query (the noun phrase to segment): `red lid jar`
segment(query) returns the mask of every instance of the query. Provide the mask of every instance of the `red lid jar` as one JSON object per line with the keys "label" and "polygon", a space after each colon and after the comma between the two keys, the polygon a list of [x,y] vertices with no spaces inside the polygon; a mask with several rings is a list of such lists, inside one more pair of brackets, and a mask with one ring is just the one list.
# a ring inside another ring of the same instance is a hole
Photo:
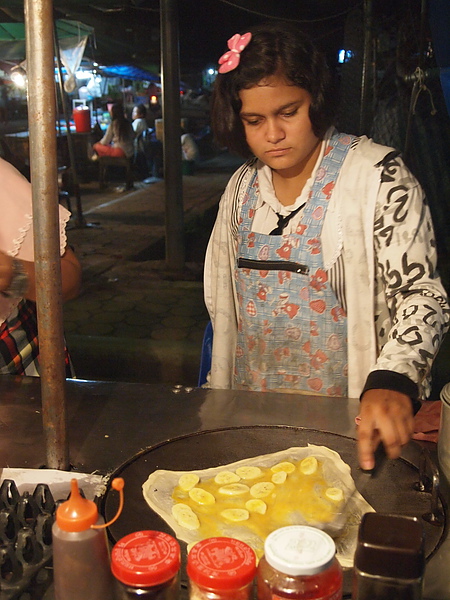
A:
{"label": "red lid jar", "polygon": [[253,582],[256,572],[256,557],[252,548],[239,540],[226,537],[216,537],[206,539],[194,545],[188,554],[187,567],[187,574],[189,578],[189,600],[249,600],[252,596]]}
{"label": "red lid jar", "polygon": [[137,597],[142,598],[156,598],[163,600],[175,600],[179,593],[179,573],[181,561],[179,544],[172,536],[158,531],[146,530],[133,533],[124,537],[116,543],[112,550],[111,557],[111,570],[119,584],[119,596],[124,599]]}

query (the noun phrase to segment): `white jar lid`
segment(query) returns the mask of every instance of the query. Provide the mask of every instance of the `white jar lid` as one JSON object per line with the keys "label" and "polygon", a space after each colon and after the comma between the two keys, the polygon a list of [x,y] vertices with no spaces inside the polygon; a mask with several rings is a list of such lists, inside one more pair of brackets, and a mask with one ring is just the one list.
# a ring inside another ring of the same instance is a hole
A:
{"label": "white jar lid", "polygon": [[326,533],[318,529],[307,526],[289,526],[275,530],[266,538],[264,547],[265,557],[270,566],[283,573],[291,576],[314,575],[328,568],[334,559],[336,548],[333,539]]}

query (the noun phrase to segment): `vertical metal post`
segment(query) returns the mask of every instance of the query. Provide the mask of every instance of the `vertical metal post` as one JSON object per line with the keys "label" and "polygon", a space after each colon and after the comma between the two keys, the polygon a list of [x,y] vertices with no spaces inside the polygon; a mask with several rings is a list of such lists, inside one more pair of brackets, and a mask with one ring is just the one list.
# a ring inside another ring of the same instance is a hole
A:
{"label": "vertical metal post", "polygon": [[372,48],[372,0],[364,0],[364,42],[363,59],[361,83],[361,98],[360,113],[359,134],[368,134],[368,114],[370,75],[370,68]]}
{"label": "vertical metal post", "polygon": [[64,344],[63,329],[60,256],[56,132],[56,102],[54,78],[53,15],[52,0],[24,0],[28,88],[28,113],[30,144],[30,158],[33,204],[33,216],[37,309],[39,328],[42,410],[46,446],[47,464],[48,468],[68,469],[69,465],[66,421]]}
{"label": "vertical metal post", "polygon": [[414,113],[414,107],[423,82],[421,78],[423,74],[422,68],[424,62],[425,40],[425,28],[427,16],[427,0],[421,0],[420,26],[419,45],[418,63],[416,73],[419,75],[413,79],[414,83],[413,83],[410,101],[410,105],[408,113],[403,154],[405,161],[409,161],[411,157],[411,135]]}
{"label": "vertical metal post", "polygon": [[166,198],[166,265],[169,270],[182,270],[185,265],[184,222],[181,151],[181,119],[180,96],[179,53],[177,0],[161,0],[160,5],[161,40],[161,64],[162,76],[164,136],[163,140],[164,164],[164,174]]}

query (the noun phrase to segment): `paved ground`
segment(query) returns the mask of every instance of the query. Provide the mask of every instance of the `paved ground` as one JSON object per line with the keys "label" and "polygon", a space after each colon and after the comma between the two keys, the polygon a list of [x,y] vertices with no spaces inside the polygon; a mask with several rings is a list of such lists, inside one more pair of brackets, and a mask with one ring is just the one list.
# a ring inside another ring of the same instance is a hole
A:
{"label": "paved ground", "polygon": [[[133,381],[193,385],[197,382],[203,334],[208,318],[203,299],[202,273],[204,253],[221,194],[231,173],[239,163],[226,153],[202,164],[193,176],[183,176],[183,203],[185,211],[186,246],[186,267],[181,274],[168,273],[164,259],[165,219],[165,185],[163,179],[150,183],[137,182],[131,192],[116,191],[120,181],[113,182],[110,188],[99,193],[97,181],[82,186],[81,197],[86,227],[77,227],[74,220],[68,231],[68,238],[83,266],[83,287],[80,296],[64,305],[64,323],[67,340],[78,378],[84,379]],[[72,197],[72,212],[75,207]]]}

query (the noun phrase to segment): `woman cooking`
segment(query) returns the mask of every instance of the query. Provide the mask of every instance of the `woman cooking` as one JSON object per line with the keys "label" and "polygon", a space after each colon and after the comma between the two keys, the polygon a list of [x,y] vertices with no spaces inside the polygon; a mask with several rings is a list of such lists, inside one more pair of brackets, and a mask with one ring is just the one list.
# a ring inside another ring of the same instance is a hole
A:
{"label": "woman cooking", "polygon": [[307,37],[286,23],[272,23],[232,37],[221,60],[212,103],[212,126],[219,143],[249,160],[229,180],[207,251],[205,267],[205,300],[213,326],[212,365],[208,384],[212,387],[362,397],[358,448],[361,467],[373,468],[373,452],[381,439],[393,459],[413,433],[413,414],[430,390],[430,366],[448,327],[449,311],[446,295],[436,271],[436,250],[431,217],[420,187],[397,153],[366,138],[337,133],[332,125],[334,98],[325,61]]}

